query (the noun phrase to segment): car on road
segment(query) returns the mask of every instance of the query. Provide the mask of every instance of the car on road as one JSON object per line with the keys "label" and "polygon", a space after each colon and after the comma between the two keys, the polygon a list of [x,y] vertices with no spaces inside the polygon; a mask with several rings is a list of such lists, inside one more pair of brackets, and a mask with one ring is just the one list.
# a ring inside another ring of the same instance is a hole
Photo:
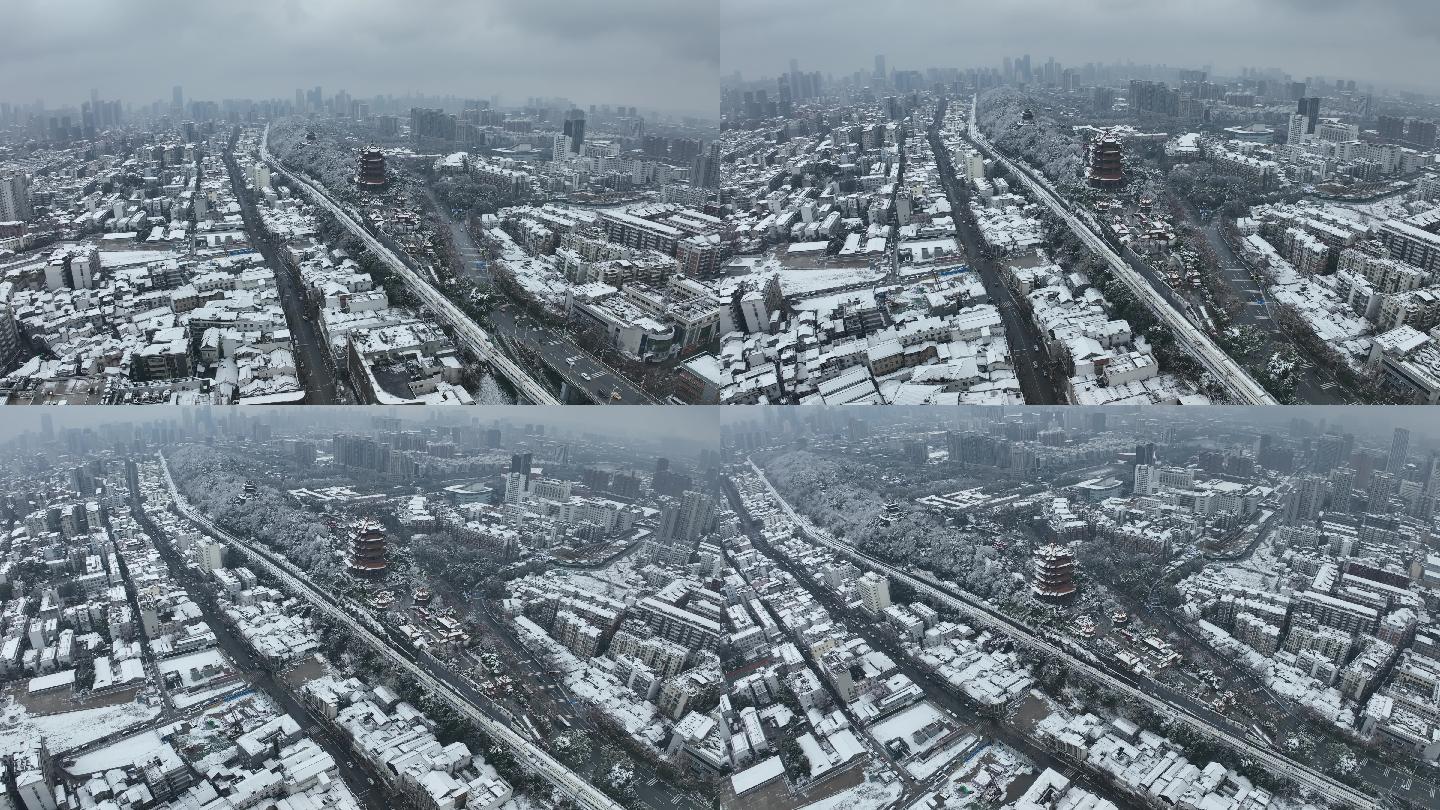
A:
{"label": "car on road", "polygon": [[566,364],[573,367],[577,363],[578,356],[571,356],[566,359]]}

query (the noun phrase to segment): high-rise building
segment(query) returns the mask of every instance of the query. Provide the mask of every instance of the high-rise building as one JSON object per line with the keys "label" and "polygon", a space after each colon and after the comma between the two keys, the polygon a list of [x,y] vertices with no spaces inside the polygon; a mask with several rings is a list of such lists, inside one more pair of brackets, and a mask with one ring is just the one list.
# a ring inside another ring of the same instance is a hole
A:
{"label": "high-rise building", "polygon": [[202,566],[206,571],[210,571],[224,568],[224,555],[226,547],[223,543],[212,539],[206,539],[200,544]]}
{"label": "high-rise building", "polygon": [[184,97],[183,90],[181,85],[175,85],[172,89],[172,108],[179,110],[184,109]]}
{"label": "high-rise building", "polygon": [[928,460],[928,448],[927,443],[923,440],[906,440],[903,446],[905,459],[910,464],[914,466],[924,466]]}
{"label": "high-rise building", "polygon": [[1298,145],[1303,142],[1306,129],[1308,125],[1308,119],[1304,114],[1298,113],[1291,113],[1288,119],[1286,142],[1289,145]]}
{"label": "high-rise building", "polygon": [[1092,104],[1096,112],[1109,112],[1113,108],[1114,98],[1114,88],[1103,86],[1093,88],[1092,99]]}
{"label": "high-rise building", "polygon": [[670,544],[694,544],[708,528],[713,519],[715,506],[713,498],[697,491],[688,491],[676,502],[668,504],[662,509],[657,535],[660,541]]}
{"label": "high-rise building", "polygon": [[410,112],[410,135],[412,144],[421,149],[447,147],[455,142],[458,130],[457,117],[438,109],[412,108]]}
{"label": "high-rise building", "polygon": [[93,496],[96,492],[97,485],[96,480],[89,470],[83,466],[75,468],[72,472],[72,486],[78,496],[82,497]]}
{"label": "high-rise building", "polygon": [[1440,498],[1440,452],[1433,452],[1425,465],[1422,477],[1423,489],[1423,507],[1420,511],[1420,517],[1425,520],[1431,520],[1437,505],[1437,498]]}
{"label": "high-rise building", "polygon": [[875,571],[868,571],[858,579],[858,585],[863,607],[873,615],[878,615],[891,606],[888,577]]}
{"label": "high-rise building", "polygon": [[138,500],[140,496],[140,483],[137,463],[132,459],[126,459],[125,464],[125,480],[131,497]]}
{"label": "high-rise building", "polygon": [[1373,514],[1384,514],[1388,512],[1390,500],[1396,491],[1398,484],[1398,479],[1392,473],[1376,471],[1370,474],[1367,484],[1367,497],[1366,512]]}
{"label": "high-rise building", "polygon": [[1340,467],[1329,471],[1329,487],[1328,510],[1333,511],[1347,513],[1351,511],[1351,502],[1354,485],[1354,471],[1348,467]]}
{"label": "high-rise building", "polygon": [[1285,518],[1287,522],[1305,522],[1314,520],[1322,510],[1326,491],[1326,479],[1316,475],[1307,475],[1300,478],[1295,484],[1286,501]]}
{"label": "high-rise building", "polygon": [[532,467],[533,455],[529,452],[512,454],[509,470],[512,474],[521,474],[528,483],[529,478],[532,472]]}
{"label": "high-rise building", "polygon": [[1348,459],[1343,454],[1345,447],[1345,441],[1343,437],[1333,434],[1326,434],[1317,440],[1312,466],[1313,471],[1317,473],[1327,473],[1345,463]]}
{"label": "high-rise building", "polygon": [[1386,469],[1390,474],[1398,476],[1402,474],[1408,462],[1408,447],[1410,435],[1408,429],[1396,427],[1393,432],[1392,443]]}
{"label": "high-rise building", "polygon": [[1297,103],[1297,112],[1305,116],[1307,120],[1306,127],[1306,134],[1314,134],[1317,126],[1320,108],[1320,97],[1301,97]]}
{"label": "high-rise building", "polygon": [[1437,125],[1435,121],[1416,119],[1411,119],[1407,122],[1405,140],[1415,147],[1422,149],[1433,149],[1437,142]]}
{"label": "high-rise building", "polygon": [[692,168],[693,185],[707,189],[718,189],[720,185],[720,144],[718,140],[710,142],[706,150],[696,157]]}
{"label": "high-rise building", "polygon": [[1135,450],[1135,465],[1144,464],[1153,465],[1156,461],[1157,457],[1156,450],[1156,445],[1153,443],[1137,444]]}
{"label": "high-rise building", "polygon": [[874,58],[874,68],[873,75],[875,78],[883,80],[887,76],[886,59],[885,54],[877,54]]}
{"label": "high-rise building", "polygon": [[586,125],[585,112],[575,107],[567,113],[563,123],[563,133],[568,139],[569,150],[572,154],[579,155],[583,153],[583,148]]}
{"label": "high-rise building", "polygon": [[868,437],[868,424],[864,421],[856,417],[850,417],[847,423],[847,436],[850,441],[858,441]]}
{"label": "high-rise building", "polygon": [[28,221],[34,217],[30,199],[30,184],[28,176],[19,171],[11,171],[0,175],[0,222]]}
{"label": "high-rise building", "polygon": [[1133,493],[1138,496],[1153,494],[1158,491],[1158,480],[1155,467],[1149,464],[1136,464],[1134,471]]}
{"label": "high-rise building", "polygon": [[1403,117],[1384,115],[1378,115],[1377,120],[1377,132],[1380,138],[1385,141],[1399,141],[1405,139],[1406,121]]}
{"label": "high-rise building", "polygon": [[509,472],[504,477],[504,483],[503,502],[507,504],[518,504],[527,499],[530,492],[529,479],[527,475],[517,472]]}
{"label": "high-rise building", "polygon": [[20,350],[18,323],[10,306],[0,303],[0,373],[8,372],[16,360]]}

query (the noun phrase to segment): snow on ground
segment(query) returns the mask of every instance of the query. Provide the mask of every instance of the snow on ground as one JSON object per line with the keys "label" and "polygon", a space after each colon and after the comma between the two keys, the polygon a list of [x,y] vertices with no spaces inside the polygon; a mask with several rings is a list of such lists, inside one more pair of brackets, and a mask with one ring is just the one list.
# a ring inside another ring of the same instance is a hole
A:
{"label": "snow on ground", "polygon": [[959,738],[946,748],[932,753],[925,760],[913,759],[904,764],[905,769],[913,777],[920,780],[927,779],[979,742],[979,737],[967,734]]}
{"label": "snow on ground", "polygon": [[814,311],[823,317],[843,304],[852,302],[862,308],[872,308],[878,306],[875,294],[868,290],[855,290],[799,300],[794,303],[795,310]]}
{"label": "snow on ground", "polygon": [[504,804],[500,806],[499,810],[536,810],[536,805],[532,803],[529,797],[521,795],[516,795]]}
{"label": "snow on ground", "polygon": [[[802,295],[856,284],[875,283],[881,280],[885,275],[884,271],[872,270],[869,266],[857,267],[822,269],[809,269],[785,268],[778,271],[782,291],[787,295]],[[757,279],[762,288],[772,273],[768,273]]]}
{"label": "snow on ground", "polygon": [[1259,590],[1269,590],[1279,563],[1275,557],[1269,540],[1266,540],[1251,557],[1237,564],[1222,567],[1219,572],[1222,577],[1234,583]]}
{"label": "snow on ground", "polygon": [[783,293],[788,296],[812,294],[816,292],[857,284],[876,284],[886,273],[882,270],[874,270],[869,265],[842,267],[816,268],[786,267],[781,259],[772,254],[759,259],[752,259],[750,272],[726,277],[721,280],[719,291],[722,298],[728,296],[741,281],[748,281],[763,290],[771,277],[778,275]]}
{"label": "snow on ground", "polygon": [[181,253],[169,250],[101,250],[99,254],[101,266],[105,268],[117,268],[182,257]]}
{"label": "snow on ground", "polygon": [[241,680],[236,680],[215,687],[186,692],[171,693],[170,698],[175,707],[182,710],[208,704],[239,691],[250,688],[249,682]]}
{"label": "snow on ground", "polygon": [[886,783],[868,781],[823,800],[803,806],[803,810],[876,810],[890,806],[899,799],[903,791],[901,783],[897,780]]}
{"label": "snow on ground", "polygon": [[645,584],[645,577],[636,570],[638,556],[631,551],[623,554],[613,562],[601,568],[589,570],[560,570],[548,572],[545,577],[561,576],[571,585],[592,592],[623,600]]}
{"label": "snow on ground", "polygon": [[[999,743],[988,742],[966,757],[956,769],[942,780],[943,789],[950,799],[949,806],[968,806],[987,790],[996,789],[1003,795],[1016,796],[1016,780],[1023,776],[1032,776],[1038,772],[1021,754]],[[916,803],[911,808],[926,806]]]}
{"label": "snow on ground", "polygon": [[75,763],[65,769],[72,774],[89,774],[126,766],[144,757],[149,752],[158,749],[164,744],[156,730],[151,730],[129,737],[76,758]]}
{"label": "snow on ground", "polygon": [[153,719],[160,713],[160,707],[133,702],[98,708],[47,715],[33,715],[12,699],[6,705],[0,717],[0,752],[11,752],[25,750],[30,740],[43,735],[50,751],[57,754],[80,747],[110,735]]}

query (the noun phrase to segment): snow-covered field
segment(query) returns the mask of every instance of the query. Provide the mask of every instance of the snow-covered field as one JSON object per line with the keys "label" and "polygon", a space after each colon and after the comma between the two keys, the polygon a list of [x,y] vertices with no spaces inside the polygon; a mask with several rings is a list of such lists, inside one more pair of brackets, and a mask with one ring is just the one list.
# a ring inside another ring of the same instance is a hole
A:
{"label": "snow-covered field", "polygon": [[878,282],[884,275],[883,271],[875,271],[868,267],[823,269],[808,269],[786,268],[779,271],[781,289],[788,295],[802,295],[854,284]]}
{"label": "snow-covered field", "polygon": [[[570,584],[592,592],[622,600],[644,584],[644,577],[635,570],[634,555],[625,555],[605,568],[589,571],[568,571],[561,574]],[[546,576],[553,576],[558,572],[552,572]]]}
{"label": "snow-covered field", "polygon": [[143,758],[145,754],[159,748],[164,744],[156,730],[150,730],[129,737],[76,758],[74,765],[67,768],[70,773],[79,775],[102,772],[114,768],[124,767]]}
{"label": "snow-covered field", "polygon": [[869,781],[830,797],[808,805],[803,805],[803,810],[877,810],[888,807],[898,800],[902,793],[902,785],[897,779],[888,783],[873,782]]}
{"label": "snow-covered field", "polygon": [[73,749],[155,718],[161,712],[159,707],[134,702],[105,707],[46,715],[33,715],[12,699],[7,698],[0,720],[0,752],[7,753],[26,749],[30,740],[42,736],[46,739],[49,750],[55,754]]}
{"label": "snow-covered field", "polygon": [[928,779],[959,756],[965,753],[981,740],[975,735],[965,735],[955,740],[945,749],[931,753],[925,760],[913,759],[905,763],[906,771],[913,777],[921,780]]}
{"label": "snow-covered field", "polygon": [[99,253],[101,266],[105,268],[117,268],[180,257],[184,254],[170,250],[104,250]]}
{"label": "snow-covered field", "polygon": [[817,292],[855,284],[878,282],[885,275],[883,270],[874,270],[869,265],[845,267],[817,268],[789,267],[772,255],[753,262],[750,273],[733,276],[723,280],[720,286],[720,293],[724,298],[742,280],[749,281],[763,290],[771,277],[779,275],[781,290],[788,296],[813,294]]}

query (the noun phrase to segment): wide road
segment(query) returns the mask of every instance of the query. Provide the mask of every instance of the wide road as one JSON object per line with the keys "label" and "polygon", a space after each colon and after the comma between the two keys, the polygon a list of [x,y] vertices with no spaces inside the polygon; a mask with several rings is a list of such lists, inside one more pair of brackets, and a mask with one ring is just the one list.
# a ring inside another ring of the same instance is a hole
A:
{"label": "wide road", "polygon": [[[656,404],[657,400],[633,382],[577,345],[564,330],[536,322],[526,314],[507,305],[493,308],[489,314],[490,325],[498,336],[507,339],[520,348],[531,351],[549,369],[557,374],[579,395],[592,402],[603,404]],[[431,199],[435,209],[448,225],[456,252],[460,256],[465,274],[479,282],[488,283],[492,280],[487,270],[476,265],[485,255],[475,244],[464,224],[455,220],[431,193]]]}
{"label": "wide road", "polygon": [[208,626],[214,632],[219,647],[229,658],[244,669],[244,677],[253,686],[258,687],[289,715],[305,727],[306,733],[331,755],[350,791],[371,810],[385,810],[391,804],[381,792],[370,787],[373,774],[360,765],[352,750],[333,735],[295,695],[289,684],[283,685],[270,668],[257,659],[252,648],[242,639],[219,607],[214,597],[215,583],[206,581],[182,559],[169,538],[140,506],[134,507],[136,520],[145,528],[172,577],[197,603]]}
{"label": "wide road", "polygon": [[1292,347],[1300,354],[1303,365],[1295,390],[1295,398],[1308,404],[1347,404],[1360,400],[1308,353],[1304,347],[1289,338],[1273,319],[1270,300],[1246,263],[1237,256],[1219,231],[1218,217],[1207,224],[1202,222],[1192,200],[1182,197],[1181,208],[1188,221],[1202,236],[1210,247],[1221,266],[1209,269],[1217,274],[1220,281],[1230,287],[1242,303],[1241,310],[1234,320],[1238,324],[1255,328],[1265,336],[1265,343],[1258,353],[1262,357],[1267,357],[1286,346]]}
{"label": "wide road", "polygon": [[1002,277],[994,261],[987,256],[968,204],[969,197],[968,186],[957,182],[951,157],[939,134],[948,101],[942,98],[937,105],[935,118],[928,130],[928,137],[942,185],[950,205],[956,232],[964,247],[970,266],[978,273],[990,299],[1000,312],[1016,373],[1025,403],[1048,405],[1065,404],[1066,398],[1061,387],[1051,375],[1058,374],[1041,348],[1044,344],[1043,337],[1033,319],[1022,313],[1009,286]]}
{"label": "wide road", "polygon": [[329,619],[348,630],[356,641],[366,644],[398,670],[406,673],[478,727],[483,733],[512,750],[520,767],[538,774],[579,805],[594,810],[624,810],[623,806],[574,773],[520,733],[490,715],[475,698],[477,692],[426,654],[411,654],[389,639],[382,639],[368,624],[360,621],[331,595],[320,590],[303,577],[292,573],[289,562],[277,561],[271,552],[222,530],[196,509],[179,493],[163,454],[160,458],[169,491],[178,511],[203,531],[230,544],[237,550],[245,553],[250,562],[262,568],[294,594],[303,598]]}
{"label": "wide road", "polygon": [[255,196],[247,187],[232,153],[240,131],[238,125],[233,131],[228,145],[222,156],[228,171],[233,192],[239,201],[246,231],[251,237],[251,244],[262,256],[275,275],[279,297],[294,346],[300,379],[305,391],[305,404],[337,404],[337,386],[332,354],[319,332],[317,321],[306,312],[304,292],[294,270],[277,252],[274,239],[264,228],[255,206]]}
{"label": "wide road", "polygon": [[1227,391],[1234,401],[1243,404],[1278,404],[1276,400],[1235,361],[1216,345],[1209,335],[1173,306],[1166,296],[1157,290],[1099,236],[1093,221],[1083,221],[1072,212],[1073,206],[1050,188],[1048,181],[1037,181],[1030,170],[1011,161],[981,134],[976,123],[976,97],[972,96],[971,110],[967,126],[967,139],[1007,170],[1010,176],[1020,180],[1030,191],[1034,198],[1045,205],[1073,231],[1080,240],[1111,266],[1113,272],[1140,302],[1153,312],[1170,330],[1180,344],[1206,368]]}
{"label": "wide road", "polygon": [[762,470],[751,460],[750,465],[776,502],[809,540],[908,585],[916,591],[953,610],[961,612],[988,629],[1005,635],[1035,651],[1065,662],[1071,671],[1144,704],[1161,715],[1184,723],[1194,731],[1264,766],[1316,795],[1358,810],[1380,810],[1384,806],[1375,799],[1328,776],[1232,733],[1223,726],[1223,718],[1210,719],[1202,716],[1205,709],[1196,702],[1159,694],[1163,691],[1153,682],[1106,670],[1074,654],[1067,648],[1042,636],[1033,628],[1000,612],[973,596],[941,582],[923,579],[895,566],[864,554],[812,528],[775,489]]}
{"label": "wide road", "polygon": [[261,159],[270,164],[273,170],[303,190],[312,202],[328,210],[378,258],[386,263],[439,321],[450,328],[456,340],[474,356],[490,364],[495,372],[506,378],[521,398],[533,404],[555,405],[563,403],[541,381],[534,379],[500,351],[486,332],[438,290],[422,278],[357,221],[349,210],[335,202],[324,189],[289,171],[268,152],[268,124],[260,144]]}

